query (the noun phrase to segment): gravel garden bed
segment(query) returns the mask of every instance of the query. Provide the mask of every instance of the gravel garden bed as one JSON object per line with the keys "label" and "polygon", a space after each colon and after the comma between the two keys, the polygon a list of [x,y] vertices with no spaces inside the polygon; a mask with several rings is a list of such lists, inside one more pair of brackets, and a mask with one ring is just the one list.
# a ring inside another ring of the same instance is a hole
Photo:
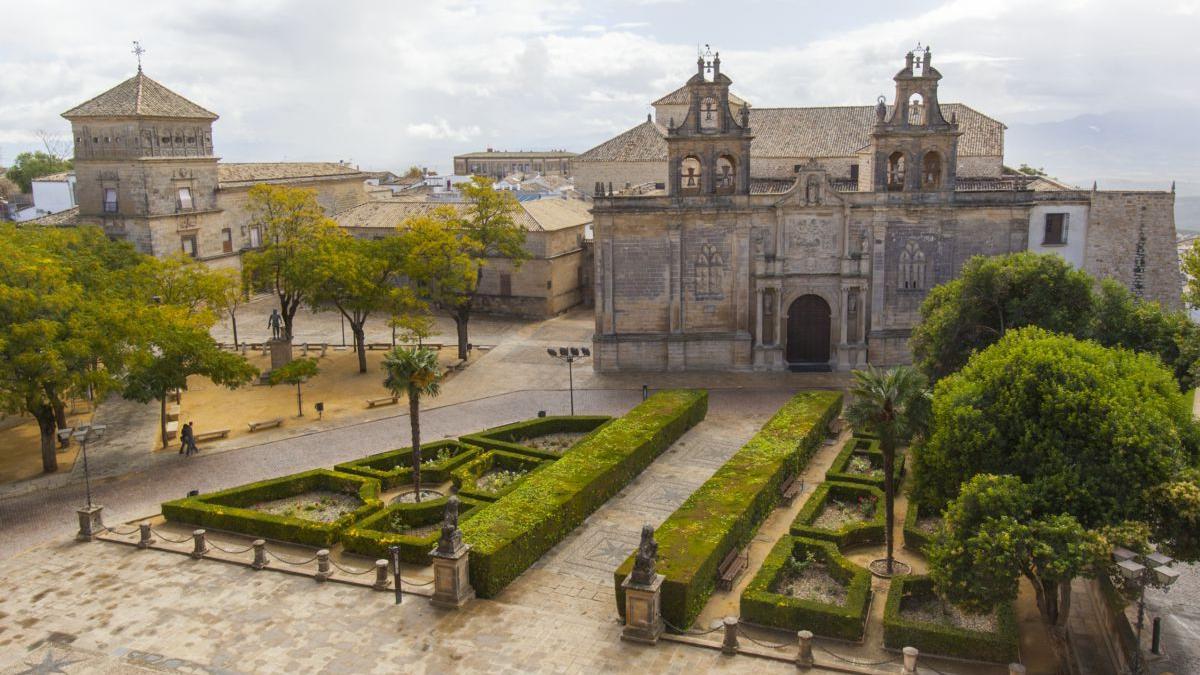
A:
{"label": "gravel garden bed", "polygon": [[[392,499],[391,504],[404,503],[416,503],[416,494],[414,490],[411,489],[398,495]],[[421,493],[421,502],[429,501],[445,497],[440,491],[422,488]]]}
{"label": "gravel garden bed", "polygon": [[364,504],[357,496],[332,491],[316,490],[293,496],[258,503],[249,508],[271,514],[304,519],[324,523],[331,523],[345,515],[352,513]]}
{"label": "gravel garden bed", "polygon": [[810,562],[798,571],[787,571],[777,584],[774,592],[796,598],[810,600],[832,605],[842,606],[846,603],[847,593],[846,586],[832,576],[827,566],[823,563]]}
{"label": "gravel garden bed", "polygon": [[817,517],[811,524],[815,527],[831,530],[838,530],[846,525],[866,522],[872,519],[875,514],[877,506],[877,500],[865,496],[855,500],[846,500],[830,499]]}
{"label": "gravel garden bed", "polygon": [[900,616],[905,619],[926,623],[940,624],[973,631],[992,633],[998,629],[998,622],[995,613],[985,614],[977,614],[966,612],[936,597],[907,597],[901,602]]}
{"label": "gravel garden bed", "polygon": [[526,470],[515,470],[499,468],[487,471],[476,480],[475,485],[477,489],[491,493],[496,493],[515,483],[530,473]]}
{"label": "gravel garden bed", "polygon": [[915,525],[916,529],[931,535],[935,534],[942,523],[942,519],[937,516],[931,516],[927,517],[919,517],[916,521]]}
{"label": "gravel garden bed", "polygon": [[850,460],[846,468],[846,473],[868,477],[882,479],[883,475],[882,460],[876,458],[875,456],[866,454],[855,454]]}
{"label": "gravel garden bed", "polygon": [[560,455],[571,447],[590,432],[559,432],[520,439],[518,443],[531,448]]}

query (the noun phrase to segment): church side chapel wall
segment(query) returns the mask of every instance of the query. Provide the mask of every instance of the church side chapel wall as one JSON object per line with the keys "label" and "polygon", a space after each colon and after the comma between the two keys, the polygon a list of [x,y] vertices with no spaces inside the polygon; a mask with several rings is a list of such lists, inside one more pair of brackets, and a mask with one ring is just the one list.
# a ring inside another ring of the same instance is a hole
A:
{"label": "church side chapel wall", "polygon": [[1091,192],[1085,259],[1086,269],[1096,277],[1116,279],[1140,296],[1173,309],[1182,307],[1180,295],[1181,281],[1175,241],[1174,194],[1169,192]]}
{"label": "church side chapel wall", "polygon": [[615,190],[623,189],[627,184],[634,186],[650,183],[664,183],[668,177],[667,162],[663,161],[629,162],[622,161],[600,162],[576,161],[574,171],[575,185],[577,190],[589,196],[593,195],[595,183],[599,182],[607,186],[610,182]]}

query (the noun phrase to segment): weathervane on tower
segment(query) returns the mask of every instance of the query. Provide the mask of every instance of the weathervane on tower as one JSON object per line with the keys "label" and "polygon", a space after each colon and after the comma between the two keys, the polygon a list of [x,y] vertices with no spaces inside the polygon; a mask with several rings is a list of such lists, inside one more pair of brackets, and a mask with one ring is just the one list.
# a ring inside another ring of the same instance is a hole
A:
{"label": "weathervane on tower", "polygon": [[131,52],[136,56],[138,64],[138,72],[142,72],[142,55],[147,51],[141,46],[139,41],[136,40],[132,42],[133,48]]}
{"label": "weathervane on tower", "polygon": [[[698,60],[701,66],[701,70],[702,74],[706,75],[713,73],[714,69],[714,55],[709,44],[705,43],[703,52],[698,48]],[[717,57],[719,60],[719,52]]]}

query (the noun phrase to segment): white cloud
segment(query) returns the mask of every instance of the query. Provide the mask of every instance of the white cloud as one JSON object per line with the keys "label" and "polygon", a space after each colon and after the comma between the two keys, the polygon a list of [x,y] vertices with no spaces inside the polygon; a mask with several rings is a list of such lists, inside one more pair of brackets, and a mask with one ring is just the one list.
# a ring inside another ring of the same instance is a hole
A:
{"label": "white cloud", "polygon": [[406,128],[408,135],[417,138],[436,140],[445,140],[468,141],[480,135],[480,128],[476,125],[456,128],[452,128],[445,119],[440,119],[433,123],[408,124]]}

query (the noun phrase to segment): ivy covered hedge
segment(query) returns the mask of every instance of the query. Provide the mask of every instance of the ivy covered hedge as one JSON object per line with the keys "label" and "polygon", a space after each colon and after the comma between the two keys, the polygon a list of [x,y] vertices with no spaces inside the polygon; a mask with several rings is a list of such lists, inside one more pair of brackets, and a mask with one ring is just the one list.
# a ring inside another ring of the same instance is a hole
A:
{"label": "ivy covered hedge", "polygon": [[[790,527],[790,533],[795,536],[834,542],[840,548],[858,545],[883,543],[885,534],[885,507],[883,490],[860,484],[832,482],[823,482],[818,486],[800,511]],[[834,531],[813,525],[829,501],[855,502],[865,498],[875,498],[873,518],[865,522],[849,523]]]}
{"label": "ivy covered hedge", "polygon": [[[778,503],[780,485],[787,477],[800,472],[821,445],[829,423],[840,411],[843,396],[838,392],[810,391],[799,393],[780,409],[749,442],[740,449],[679,507],[656,531],[658,546],[657,571],[666,576],[662,589],[662,611],[666,620],[679,627],[688,627],[701,610],[713,591],[720,562],[731,550],[743,548],[752,539],[761,523]],[[623,579],[632,571],[632,555],[615,571],[617,611],[624,613]]]}
{"label": "ivy covered hedge", "polygon": [[[867,570],[852,563],[839,553],[836,543],[784,536],[774,546],[758,572],[743,592],[740,599],[741,620],[752,623],[791,631],[808,630],[819,636],[855,641],[863,639],[871,592],[871,575]],[[803,559],[810,552],[816,560],[825,563],[831,576],[846,585],[847,597],[844,605],[835,605],[789,596],[774,591],[785,574],[789,558]]]}
{"label": "ivy covered hedge", "polygon": [[[335,465],[334,470],[378,479],[385,490],[412,484],[412,448],[403,448],[370,455],[361,459]],[[448,439],[422,444],[422,483],[436,484],[450,480],[451,472],[474,457],[478,452],[478,448],[453,439]],[[438,461],[439,455],[449,455],[446,459]]]}
{"label": "ivy covered hedge", "polygon": [[482,508],[477,515],[462,525],[464,540],[471,546],[470,571],[472,584],[480,597],[492,597],[576,527],[590,514],[624,487],[688,429],[703,419],[707,411],[707,392],[703,390],[666,390],[656,393],[623,416],[601,427],[548,467],[538,471],[498,501]]}
{"label": "ivy covered hedge", "polygon": [[[495,427],[459,438],[463,442],[490,450],[498,450],[543,459],[558,459],[562,454],[530,447],[521,443],[523,440],[556,433],[593,433],[613,419],[607,416],[547,416]],[[571,449],[578,446],[578,441]]]}
{"label": "ivy covered hedge", "polygon": [[920,517],[918,504],[911,499],[908,503],[903,527],[904,547],[923,554],[932,540],[932,535],[919,528],[917,524]]}
{"label": "ivy covered hedge", "polygon": [[[430,552],[434,547],[440,535],[440,526],[448,496],[416,503],[396,503],[346,529],[341,536],[341,541],[347,551],[381,559],[390,559],[389,548],[394,545],[399,547],[401,561],[424,566],[430,564]],[[473,517],[484,503],[465,497],[461,497],[459,517],[461,523]],[[434,526],[430,531],[409,533],[397,532],[398,528],[416,528],[425,526]]]}
{"label": "ivy covered hedge", "polygon": [[915,647],[923,653],[967,659],[1007,663],[1017,660],[1019,640],[1018,627],[1012,604],[1006,604],[996,610],[997,631],[993,633],[969,630],[945,624],[918,621],[904,617],[900,611],[910,602],[936,598],[930,579],[926,577],[903,576],[892,578],[884,613],[884,645],[897,650],[909,645]]}
{"label": "ivy covered hedge", "polygon": [[[857,437],[850,439],[838,455],[825,475],[825,480],[849,483],[857,483],[877,487],[881,490],[885,488],[884,480],[882,475],[883,455],[879,441]],[[848,472],[849,463],[857,456],[864,456],[868,457],[881,468],[879,477]],[[894,485],[899,486],[905,467],[905,454],[897,452],[893,469]]]}
{"label": "ivy covered hedge", "polygon": [[[509,493],[530,477],[533,472],[551,464],[554,460],[544,460],[508,452],[494,450],[481,453],[451,472],[451,478],[460,496],[473,498],[481,501],[492,502]],[[485,474],[493,470],[522,471],[529,472],[506,486],[497,490],[488,490],[478,484],[478,480]]]}
{"label": "ivy covered hedge", "polygon": [[[379,499],[380,485],[379,480],[323,469],[305,472],[244,485],[225,490],[167,502],[162,505],[162,513],[167,520],[264,538],[320,547],[330,547],[346,527],[382,508],[384,503]],[[272,514],[250,508],[257,503],[301,495],[316,490],[346,493],[357,496],[362,502],[362,506],[330,523],[326,523],[297,517]]]}

